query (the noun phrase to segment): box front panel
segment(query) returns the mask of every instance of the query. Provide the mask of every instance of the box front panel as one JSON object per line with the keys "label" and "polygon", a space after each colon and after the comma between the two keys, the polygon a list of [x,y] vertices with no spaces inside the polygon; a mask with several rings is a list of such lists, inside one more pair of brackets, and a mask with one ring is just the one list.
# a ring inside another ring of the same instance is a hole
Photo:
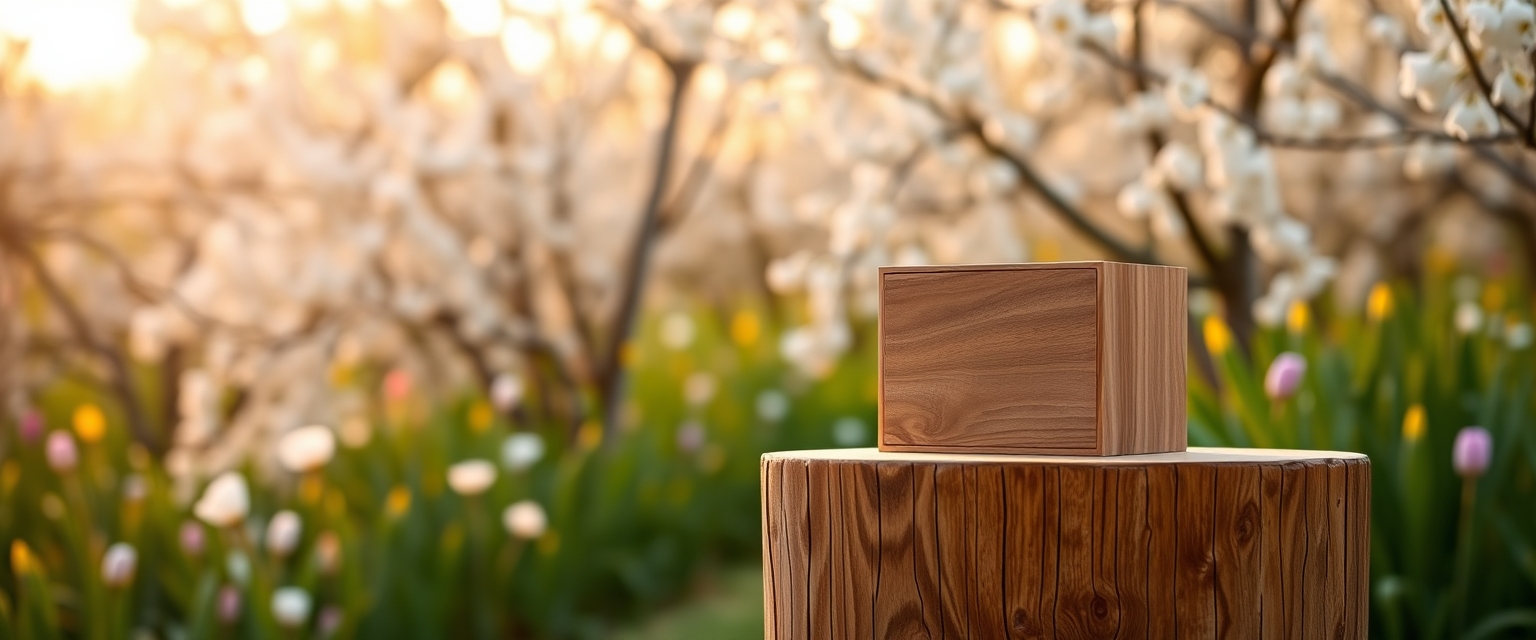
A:
{"label": "box front panel", "polygon": [[1092,268],[1045,269],[883,274],[881,447],[936,447],[954,451],[973,449],[999,452],[1093,450],[1097,447],[1097,271]]}

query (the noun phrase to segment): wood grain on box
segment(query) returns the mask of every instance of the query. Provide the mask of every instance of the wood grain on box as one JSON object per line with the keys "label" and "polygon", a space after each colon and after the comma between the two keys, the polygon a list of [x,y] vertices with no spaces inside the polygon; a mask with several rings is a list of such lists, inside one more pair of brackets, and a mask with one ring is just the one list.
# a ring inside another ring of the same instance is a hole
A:
{"label": "wood grain on box", "polygon": [[1182,450],[1185,445],[1185,271],[1181,268],[1097,262],[925,267],[886,267],[881,269],[880,342],[880,448],[891,451],[925,451],[1115,455]]}
{"label": "wood grain on box", "polygon": [[763,456],[766,549],[764,572],[768,638],[1258,638],[1262,637],[1366,639],[1368,616],[1370,463],[1363,455],[1337,452],[1210,449],[1108,458],[897,453],[864,449],[774,453]]}

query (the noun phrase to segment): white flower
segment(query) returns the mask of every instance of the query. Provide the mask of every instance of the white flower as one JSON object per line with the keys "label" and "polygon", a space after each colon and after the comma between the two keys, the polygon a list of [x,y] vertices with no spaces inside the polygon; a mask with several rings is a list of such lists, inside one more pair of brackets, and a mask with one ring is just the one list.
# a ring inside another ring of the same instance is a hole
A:
{"label": "white flower", "polygon": [[1402,23],[1392,16],[1385,14],[1376,14],[1369,19],[1366,26],[1366,34],[1368,39],[1375,43],[1395,50],[1401,49],[1406,41],[1406,34]]}
{"label": "white flower", "polygon": [[1447,114],[1444,123],[1445,131],[1449,134],[1463,140],[1490,136],[1499,133],[1500,124],[1496,112],[1480,95],[1474,92],[1468,92],[1463,98],[1456,101]]}
{"label": "white flower", "polygon": [[1296,45],[1296,58],[1300,66],[1308,71],[1319,72],[1331,71],[1335,66],[1333,54],[1326,37],[1322,32],[1308,32],[1298,37]]}
{"label": "white flower", "polygon": [[455,492],[465,496],[473,496],[484,492],[495,482],[497,473],[494,465],[484,460],[469,460],[452,465],[447,472],[448,484]]}
{"label": "white flower", "polygon": [[1470,301],[1462,301],[1457,305],[1454,315],[1454,324],[1458,332],[1465,335],[1475,332],[1483,323],[1483,315],[1480,305]]}
{"label": "white flower", "polygon": [[692,344],[695,334],[695,327],[692,318],[685,313],[674,311],[666,315],[662,321],[660,331],[662,344],[671,350],[678,351],[685,349]]}
{"label": "white flower", "polygon": [[519,432],[508,436],[503,442],[501,449],[501,461],[503,466],[510,471],[519,472],[529,469],[544,457],[545,445],[542,439],[538,434],[527,432]]}
{"label": "white flower", "polygon": [[305,624],[309,617],[311,606],[311,597],[303,588],[290,586],[276,589],[272,595],[271,604],[273,616],[281,627],[292,629],[297,628]]}
{"label": "white flower", "polygon": [[760,420],[769,423],[777,423],[787,415],[789,410],[789,400],[783,392],[776,389],[769,389],[761,392],[757,395],[755,406],[757,415]]}
{"label": "white flower", "polygon": [[1053,0],[1038,7],[1034,15],[1037,31],[1045,37],[1064,43],[1075,43],[1081,35],[1088,18],[1087,12],[1080,0]]}
{"label": "white flower", "polygon": [[283,510],[274,515],[268,525],[265,541],[268,551],[275,557],[282,558],[291,554],[298,545],[302,531],[302,521],[298,514],[290,510]]}
{"label": "white flower", "polygon": [[1305,101],[1303,105],[1304,122],[1301,133],[1304,137],[1315,138],[1336,128],[1342,123],[1342,109],[1336,101],[1328,97],[1318,96]]}
{"label": "white flower", "polygon": [[503,513],[503,523],[508,532],[515,537],[523,539],[536,539],[543,535],[548,525],[546,512],[539,503],[531,500],[523,500],[515,503],[506,508]]}
{"label": "white flower", "polygon": [[1112,16],[1107,13],[1101,13],[1090,16],[1084,24],[1080,36],[1083,42],[1090,44],[1110,53],[1116,52],[1118,45],[1118,28]]}
{"label": "white flower", "polygon": [[1506,345],[1511,349],[1517,351],[1526,349],[1532,344],[1533,338],[1533,334],[1532,325],[1522,322],[1509,325],[1506,329],[1505,334]]}
{"label": "white flower", "polygon": [[492,382],[489,393],[491,402],[498,410],[506,412],[517,406],[523,397],[524,389],[521,379],[513,374],[503,373],[496,376]]}
{"label": "white flower", "polygon": [[137,566],[137,554],[135,548],[126,542],[118,542],[111,545],[106,551],[102,559],[101,572],[103,583],[110,588],[120,588],[128,586],[132,580]]}
{"label": "white flower", "polygon": [[1199,187],[1202,179],[1203,172],[1201,160],[1197,153],[1183,142],[1174,141],[1162,146],[1154,160],[1156,177],[1166,184],[1180,190],[1187,191]]}
{"label": "white flower", "polygon": [[1456,82],[1459,69],[1454,63],[1437,54],[1429,52],[1408,52],[1403,54],[1400,60],[1399,91],[1402,97],[1416,100],[1420,107],[1427,111],[1433,111],[1446,102],[1451,90]]}
{"label": "white flower", "polygon": [[1302,100],[1287,96],[1280,96],[1264,105],[1264,118],[1270,130],[1283,135],[1299,135],[1306,129],[1307,121],[1306,112]]}
{"label": "white flower", "polygon": [[1272,95],[1281,96],[1298,97],[1307,87],[1307,76],[1297,64],[1287,59],[1281,59],[1274,64],[1265,78],[1265,87]]}
{"label": "white flower", "polygon": [[1253,230],[1254,250],[1268,262],[1282,263],[1290,259],[1311,254],[1310,229],[1307,225],[1290,218],[1281,217],[1266,225]]}
{"label": "white flower", "polygon": [[1199,114],[1200,108],[1209,96],[1209,83],[1203,76],[1194,70],[1184,69],[1170,73],[1165,88],[1165,98],[1173,114],[1184,121],[1193,121]]}
{"label": "white flower", "polygon": [[1158,190],[1141,180],[1135,180],[1125,185],[1119,192],[1116,199],[1117,210],[1128,219],[1137,220],[1146,218],[1154,208]]}
{"label": "white flower", "polygon": [[1443,8],[1438,0],[1423,0],[1417,15],[1417,24],[1421,31],[1435,40],[1443,38],[1449,33],[1448,25]]}
{"label": "white flower", "polygon": [[1505,64],[1503,70],[1495,79],[1492,96],[1494,103],[1509,106],[1514,106],[1524,102],[1532,96],[1533,88],[1536,84],[1536,79],[1530,69],[1522,65],[1516,64]]}
{"label": "white flower", "polygon": [[700,371],[690,374],[684,381],[683,395],[686,402],[691,406],[696,407],[706,405],[713,399],[718,389],[718,384],[715,376],[707,372]]}
{"label": "white flower", "polygon": [[294,429],[283,436],[278,445],[278,457],[283,466],[292,472],[299,473],[311,471],[320,468],[330,461],[335,451],[335,439],[330,429],[323,425],[310,425]]}
{"label": "white flower", "polygon": [[235,525],[247,516],[249,509],[249,491],[244,477],[235,472],[225,472],[210,483],[201,497],[194,506],[194,514],[200,519],[212,526],[223,527]]}
{"label": "white flower", "polygon": [[860,419],[852,416],[846,416],[837,420],[833,426],[833,439],[838,447],[854,447],[865,443],[866,433],[865,423]]}
{"label": "white flower", "polygon": [[1478,46],[1491,49],[1508,56],[1518,56],[1528,47],[1536,43],[1536,13],[1528,3],[1518,0],[1504,1],[1502,8],[1489,2],[1479,1],[1470,3],[1466,9],[1468,30]]}

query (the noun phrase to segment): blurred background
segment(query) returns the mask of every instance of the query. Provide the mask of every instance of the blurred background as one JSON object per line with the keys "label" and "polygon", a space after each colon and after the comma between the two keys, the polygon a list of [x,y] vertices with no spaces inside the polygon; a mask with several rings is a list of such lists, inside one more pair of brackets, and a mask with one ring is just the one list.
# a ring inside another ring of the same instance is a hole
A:
{"label": "blurred background", "polygon": [[1536,637],[1536,436],[1530,283],[1536,272],[1535,10],[1523,0],[51,0],[0,0],[0,544],[0,638],[761,638],[758,455],[773,450],[874,445],[877,265],[1108,259],[1187,266],[1190,271],[1190,444],[1357,450],[1374,460],[1371,635],[1384,639]]}

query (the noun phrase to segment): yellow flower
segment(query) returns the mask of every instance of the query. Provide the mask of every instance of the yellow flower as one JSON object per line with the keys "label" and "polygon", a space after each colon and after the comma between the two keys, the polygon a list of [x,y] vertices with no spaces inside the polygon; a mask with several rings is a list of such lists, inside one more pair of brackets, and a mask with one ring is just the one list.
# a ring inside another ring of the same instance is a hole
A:
{"label": "yellow flower", "polygon": [[37,571],[40,567],[38,560],[26,543],[19,538],[14,540],[11,546],[11,566],[15,574],[23,575]]}
{"label": "yellow flower", "polygon": [[1310,309],[1308,305],[1301,301],[1293,301],[1289,308],[1287,315],[1287,327],[1290,333],[1295,334],[1301,334],[1305,332],[1310,324]]}
{"label": "yellow flower", "polygon": [[638,346],[632,341],[627,341],[620,347],[619,360],[621,365],[627,368],[633,366],[638,358]]}
{"label": "yellow flower", "polygon": [[409,510],[412,500],[410,490],[404,486],[394,486],[387,495],[385,509],[389,517],[396,519],[403,516]]}
{"label": "yellow flower", "polygon": [[601,424],[594,420],[589,420],[581,426],[578,432],[577,440],[579,447],[583,450],[594,450],[602,443],[603,437],[603,430]]}
{"label": "yellow flower", "polygon": [[98,442],[104,437],[106,428],[106,419],[100,408],[93,404],[89,403],[78,406],[73,415],[73,427],[80,439],[86,444],[92,444]]}
{"label": "yellow flower", "polygon": [[301,501],[306,504],[315,504],[321,499],[324,493],[324,485],[323,481],[318,474],[312,473],[307,473],[299,483],[299,496]]}
{"label": "yellow flower", "polygon": [[732,339],[741,347],[748,347],[755,344],[761,333],[761,324],[756,314],[746,310],[740,310],[733,317],[730,330]]}
{"label": "yellow flower", "polygon": [[1483,292],[1482,301],[1485,309],[1490,312],[1497,312],[1501,311],[1506,307],[1507,295],[1505,287],[1500,282],[1489,282],[1486,286]]}
{"label": "yellow flower", "polygon": [[1203,326],[1204,339],[1208,350],[1212,356],[1221,356],[1230,349],[1233,337],[1229,328],[1221,318],[1214,314],[1206,317]]}
{"label": "yellow flower", "polygon": [[1403,424],[1403,439],[1412,445],[1422,438],[1426,429],[1426,421],[1425,410],[1421,404],[1415,403],[1409,407],[1404,417]]}
{"label": "yellow flower", "polygon": [[494,410],[489,403],[482,401],[476,401],[470,408],[468,416],[469,425],[472,431],[476,433],[483,433],[491,427],[494,422],[495,416]]}
{"label": "yellow flower", "polygon": [[1367,303],[1367,314],[1370,320],[1377,322],[1384,320],[1393,312],[1393,297],[1390,288],[1384,283],[1377,283],[1370,291]]}

